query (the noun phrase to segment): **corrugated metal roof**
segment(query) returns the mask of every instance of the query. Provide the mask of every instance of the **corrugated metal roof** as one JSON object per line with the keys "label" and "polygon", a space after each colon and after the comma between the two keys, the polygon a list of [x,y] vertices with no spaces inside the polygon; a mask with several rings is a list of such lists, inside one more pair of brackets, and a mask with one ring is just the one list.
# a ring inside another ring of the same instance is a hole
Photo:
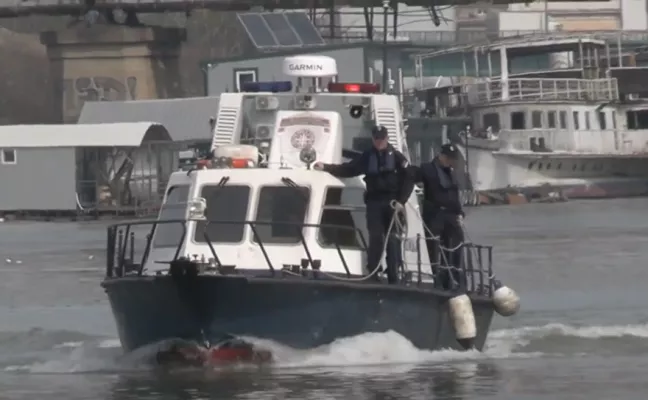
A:
{"label": "corrugated metal roof", "polygon": [[152,121],[165,125],[174,141],[212,140],[212,134],[209,124],[209,117],[217,117],[219,97],[197,97],[174,99],[97,102],[85,102],[78,121],[79,124],[92,123],[106,123]]}
{"label": "corrugated metal roof", "polygon": [[51,147],[139,147],[145,139],[149,141],[172,141],[169,133],[163,125],[150,122],[139,122],[135,123],[93,124],[43,125],[12,125],[0,126],[0,148]]}

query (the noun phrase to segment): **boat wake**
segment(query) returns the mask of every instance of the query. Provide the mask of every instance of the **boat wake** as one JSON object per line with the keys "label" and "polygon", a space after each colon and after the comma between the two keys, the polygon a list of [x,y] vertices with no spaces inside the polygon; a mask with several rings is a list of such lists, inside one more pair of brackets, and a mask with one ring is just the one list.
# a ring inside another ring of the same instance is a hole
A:
{"label": "boat wake", "polygon": [[[400,364],[412,368],[421,364],[447,363],[477,360],[490,360],[516,358],[530,358],[548,356],[576,356],[618,354],[632,355],[648,351],[648,324],[607,326],[587,326],[579,327],[555,323],[542,326],[533,326],[491,331],[484,352],[471,351],[463,352],[449,350],[429,351],[417,349],[406,338],[392,331],[381,333],[367,333],[353,337],[340,339],[331,344],[312,350],[296,350],[270,341],[251,338],[242,338],[256,347],[270,351],[273,358],[272,368],[287,369],[298,368],[302,370],[312,368],[379,366],[385,364]],[[169,340],[147,347],[123,356],[118,339],[95,338],[72,332],[33,330],[25,333],[0,333],[0,366],[5,372],[41,374],[74,373],[106,373],[151,370],[157,353],[169,347]],[[239,365],[235,368],[249,368],[249,365]]]}

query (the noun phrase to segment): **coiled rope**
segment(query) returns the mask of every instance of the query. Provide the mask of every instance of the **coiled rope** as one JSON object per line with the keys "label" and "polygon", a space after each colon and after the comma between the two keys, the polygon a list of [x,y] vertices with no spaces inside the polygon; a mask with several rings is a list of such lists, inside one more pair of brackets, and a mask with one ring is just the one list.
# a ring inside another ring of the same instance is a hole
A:
{"label": "coiled rope", "polygon": [[[358,282],[365,281],[370,279],[379,272],[379,267],[382,260],[385,256],[389,242],[390,235],[394,229],[399,233],[402,239],[407,236],[408,227],[405,207],[409,206],[415,211],[414,213],[422,224],[426,232],[429,236],[425,239],[441,242],[440,236],[435,236],[420,216],[418,211],[412,206],[408,204],[404,205],[392,199],[389,205],[393,211],[391,220],[385,235],[384,245],[377,266],[376,264],[369,274],[362,277],[355,278],[343,277],[338,276],[322,271],[318,271],[318,273],[335,280],[354,282]],[[454,248],[446,248],[440,245],[440,254],[447,269],[455,269],[459,270],[461,268],[450,266],[445,256],[445,251],[453,252],[461,248],[465,244],[462,242]],[[401,254],[404,254],[404,240],[401,241]],[[430,266],[442,266],[442,262],[438,263],[429,263]],[[283,271],[289,274],[298,276],[302,275],[289,271]],[[434,277],[434,274],[420,273]],[[406,266],[404,256],[402,261]]]}

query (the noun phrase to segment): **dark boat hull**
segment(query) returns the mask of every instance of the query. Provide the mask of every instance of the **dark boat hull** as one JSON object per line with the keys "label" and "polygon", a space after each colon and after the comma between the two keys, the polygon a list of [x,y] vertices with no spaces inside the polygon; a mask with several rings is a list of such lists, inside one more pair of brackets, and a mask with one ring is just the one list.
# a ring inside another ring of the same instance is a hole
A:
{"label": "dark boat hull", "polygon": [[[312,279],[292,279],[202,275],[188,280],[175,280],[168,276],[111,278],[104,281],[103,285],[108,295],[123,348],[127,351],[170,338],[217,341],[227,334],[268,339],[296,348],[306,349],[328,344],[341,337],[349,337],[368,332],[384,332],[392,330],[404,336],[420,349],[462,349],[456,338],[449,314],[448,303],[451,293],[416,286],[358,283]],[[482,297],[472,297],[477,330],[474,346],[481,350],[484,346],[494,311],[492,300]]]}

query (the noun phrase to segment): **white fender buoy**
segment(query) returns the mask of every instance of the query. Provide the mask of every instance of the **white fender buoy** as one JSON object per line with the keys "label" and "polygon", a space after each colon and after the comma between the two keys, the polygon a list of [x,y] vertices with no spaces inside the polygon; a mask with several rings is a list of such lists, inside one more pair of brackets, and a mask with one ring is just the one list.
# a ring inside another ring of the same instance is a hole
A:
{"label": "white fender buoy", "polygon": [[471,301],[467,294],[462,294],[454,297],[449,300],[449,312],[455,332],[457,340],[462,347],[467,350],[473,347],[473,343],[476,336],[476,323]]}
{"label": "white fender buoy", "polygon": [[495,290],[493,293],[493,301],[495,310],[500,316],[508,317],[517,313],[520,307],[520,298],[514,290],[502,284],[498,280],[495,284]]}

